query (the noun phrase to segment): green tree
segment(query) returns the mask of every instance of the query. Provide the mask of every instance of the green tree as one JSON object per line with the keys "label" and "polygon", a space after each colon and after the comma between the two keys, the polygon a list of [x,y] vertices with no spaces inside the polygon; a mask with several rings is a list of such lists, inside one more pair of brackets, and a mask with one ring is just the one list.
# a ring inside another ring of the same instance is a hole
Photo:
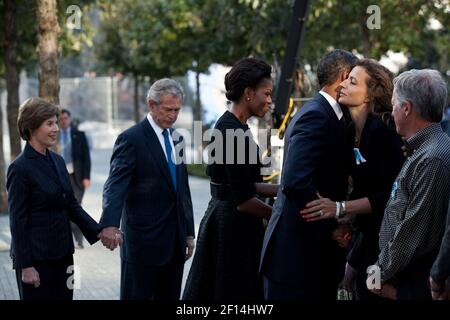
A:
{"label": "green tree", "polygon": [[[439,30],[430,29],[430,19],[435,19],[445,26],[449,25],[449,2],[440,0],[434,1],[412,0],[408,1],[394,0],[380,0],[375,3],[371,0],[351,1],[321,0],[312,1],[305,38],[305,47],[301,53],[302,61],[308,62],[315,65],[319,57],[330,47],[341,48],[357,51],[367,57],[378,59],[389,51],[401,51],[412,58],[422,61],[428,65],[443,71],[449,67],[445,57],[449,57],[449,32],[446,26]],[[369,29],[366,24],[370,14],[366,11],[371,4],[376,4],[380,9],[381,29]],[[429,58],[432,51],[434,55],[432,59]]]}
{"label": "green tree", "polygon": [[58,21],[56,0],[38,0],[37,14],[38,22],[38,53],[40,69],[39,76],[39,96],[52,103],[59,104],[59,92],[60,88],[59,84],[58,63],[58,52],[59,54],[58,38],[61,31]]}
{"label": "green tree", "polygon": [[[420,0],[403,1],[399,0],[379,0],[375,2],[368,0],[352,0],[348,1],[328,0],[311,0],[303,49],[300,53],[300,61],[304,64],[309,63],[314,67],[322,54],[332,47],[356,51],[367,57],[378,59],[389,51],[400,51],[425,65],[436,68],[444,72],[449,68],[448,62],[450,37],[448,25],[450,25],[450,6],[447,0],[426,1]],[[230,64],[240,57],[251,55],[262,57],[276,66],[281,63],[284,55],[294,0],[212,0],[216,10],[208,10],[209,14],[217,17],[218,23],[215,27],[216,43],[223,48],[224,55],[216,55],[215,62]],[[367,21],[371,14],[367,12],[367,8],[374,4],[380,8],[381,18],[381,29],[371,29],[367,28]],[[430,27],[430,18],[440,22],[443,28],[436,30]]]}
{"label": "green tree", "polygon": [[[6,82],[8,96],[7,107],[6,106],[10,140],[11,159],[13,159],[21,152],[21,147],[20,138],[16,127],[19,104],[19,75],[22,70],[34,71],[33,70],[38,60],[37,54],[38,36],[38,20],[37,13],[38,5],[37,1],[19,0],[5,0],[0,3],[0,16],[2,17],[0,31],[0,46],[2,50],[3,64],[6,70],[4,75]],[[65,56],[73,55],[79,52],[82,48],[82,44],[89,43],[92,36],[92,30],[88,28],[84,28],[82,32],[77,33],[63,26],[60,40],[58,43],[58,51]],[[73,1],[67,0],[57,2],[58,8],[57,12],[59,21],[65,21],[67,16],[66,9]],[[94,0],[79,0],[75,2],[82,8],[86,8],[87,4],[92,4]]]}
{"label": "green tree", "polygon": [[[253,56],[264,58],[274,66],[277,75],[284,56],[294,0],[174,0],[170,1],[154,0],[125,0],[118,3],[103,3],[102,31],[104,35],[98,46],[99,59],[105,68],[131,75],[137,80],[147,76],[152,79],[162,76],[182,75],[187,69],[196,72],[197,99],[194,108],[194,119],[201,120],[201,110],[199,77],[213,63],[230,65],[242,57]],[[356,51],[367,57],[378,59],[390,50],[404,52],[412,59],[443,71],[448,69],[449,32],[445,26],[449,25],[448,4],[443,0],[432,1],[414,0],[406,2],[399,0],[380,0],[376,3],[381,11],[381,29],[370,30],[367,26],[369,0],[356,1],[312,0],[307,25],[304,46],[300,53],[300,65],[310,64],[314,69],[322,53],[333,47]],[[429,27],[430,19],[437,19],[444,27],[438,31]]]}
{"label": "green tree", "polygon": [[[6,185],[5,170],[6,172],[5,163],[5,158],[3,146],[3,114],[1,104],[1,98],[0,100],[0,132],[1,136],[0,141],[0,213],[7,212],[7,198]],[[5,84],[2,78],[4,74],[4,70],[1,63],[0,64],[0,97],[5,88]],[[0,56],[0,62],[1,62],[2,58]]]}
{"label": "green tree", "polygon": [[184,75],[191,65],[189,61],[177,45],[179,39],[175,29],[175,25],[170,13],[171,8],[170,3],[162,0],[147,1],[141,0],[125,0],[114,4],[108,2],[102,3],[102,23],[100,29],[102,35],[95,46],[99,62],[98,68],[102,71],[119,72],[133,77],[135,84],[135,121],[140,120],[139,105],[139,84],[144,78],[152,82],[158,78]]}
{"label": "green tree", "polygon": [[2,6],[4,24],[2,29],[3,33],[2,41],[4,53],[5,74],[7,93],[7,107],[6,105],[10,140],[11,159],[14,159],[21,151],[20,139],[16,125],[19,102],[19,85],[20,63],[17,58],[18,35],[17,28],[17,8],[18,4],[13,0],[6,0]]}

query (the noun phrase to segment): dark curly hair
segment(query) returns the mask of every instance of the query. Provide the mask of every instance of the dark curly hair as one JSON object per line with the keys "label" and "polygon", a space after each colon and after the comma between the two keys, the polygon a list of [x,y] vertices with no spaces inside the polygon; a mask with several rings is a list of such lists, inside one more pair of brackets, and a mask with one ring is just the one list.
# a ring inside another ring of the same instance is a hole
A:
{"label": "dark curly hair", "polygon": [[335,49],[323,55],[320,60],[317,67],[317,76],[320,89],[327,85],[330,85],[337,81],[339,77],[342,72],[350,72],[355,65],[358,59],[355,55],[348,51],[341,49]]}
{"label": "dark curly hair", "polygon": [[245,88],[249,87],[255,89],[263,79],[271,79],[271,66],[262,60],[254,58],[244,58],[235,63],[230,71],[225,76],[225,81],[226,97],[229,101],[236,102],[241,98],[244,92]]}
{"label": "dark curly hair", "polygon": [[393,73],[377,61],[370,59],[361,59],[355,65],[364,68],[368,76],[366,81],[369,105],[373,114],[381,116],[384,122],[388,125],[391,121],[392,104],[391,102],[393,91]]}

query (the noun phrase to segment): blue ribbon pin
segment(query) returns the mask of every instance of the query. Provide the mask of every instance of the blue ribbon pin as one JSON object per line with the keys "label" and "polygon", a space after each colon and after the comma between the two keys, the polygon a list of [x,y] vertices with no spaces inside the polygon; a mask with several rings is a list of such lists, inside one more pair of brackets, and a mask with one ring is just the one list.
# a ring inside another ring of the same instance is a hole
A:
{"label": "blue ribbon pin", "polygon": [[355,160],[356,158],[356,164],[359,165],[362,163],[363,163],[367,162],[362,155],[359,149],[360,148],[356,148],[352,149],[354,150]]}

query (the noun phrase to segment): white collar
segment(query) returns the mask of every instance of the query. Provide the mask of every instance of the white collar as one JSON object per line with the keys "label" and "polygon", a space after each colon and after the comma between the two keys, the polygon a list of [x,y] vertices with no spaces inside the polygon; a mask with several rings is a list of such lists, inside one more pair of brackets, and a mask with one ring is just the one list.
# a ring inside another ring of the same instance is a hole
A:
{"label": "white collar", "polygon": [[343,113],[341,107],[335,99],[325,92],[321,90],[319,92],[328,102],[332,108],[336,115],[339,120],[343,117]]}
{"label": "white collar", "polygon": [[147,118],[150,124],[154,130],[158,135],[162,135],[164,129],[162,128],[155,122],[150,113],[148,113],[147,116]]}

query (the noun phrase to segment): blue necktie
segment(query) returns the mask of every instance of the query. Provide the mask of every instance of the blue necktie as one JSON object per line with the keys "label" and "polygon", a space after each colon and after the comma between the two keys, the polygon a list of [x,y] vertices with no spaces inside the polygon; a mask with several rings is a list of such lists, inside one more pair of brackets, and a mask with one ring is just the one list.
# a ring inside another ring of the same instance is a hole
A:
{"label": "blue necktie", "polygon": [[67,164],[67,160],[68,161],[70,157],[69,140],[68,130],[63,130],[62,135],[63,156],[63,157]]}
{"label": "blue necktie", "polygon": [[167,155],[167,157],[168,165],[172,180],[175,190],[177,185],[176,180],[176,166],[172,158],[172,148],[169,139],[169,128],[168,130],[167,128],[163,130],[164,142]]}
{"label": "blue necktie", "polygon": [[66,143],[66,139],[65,130],[62,130],[61,133],[61,146],[64,146]]}

